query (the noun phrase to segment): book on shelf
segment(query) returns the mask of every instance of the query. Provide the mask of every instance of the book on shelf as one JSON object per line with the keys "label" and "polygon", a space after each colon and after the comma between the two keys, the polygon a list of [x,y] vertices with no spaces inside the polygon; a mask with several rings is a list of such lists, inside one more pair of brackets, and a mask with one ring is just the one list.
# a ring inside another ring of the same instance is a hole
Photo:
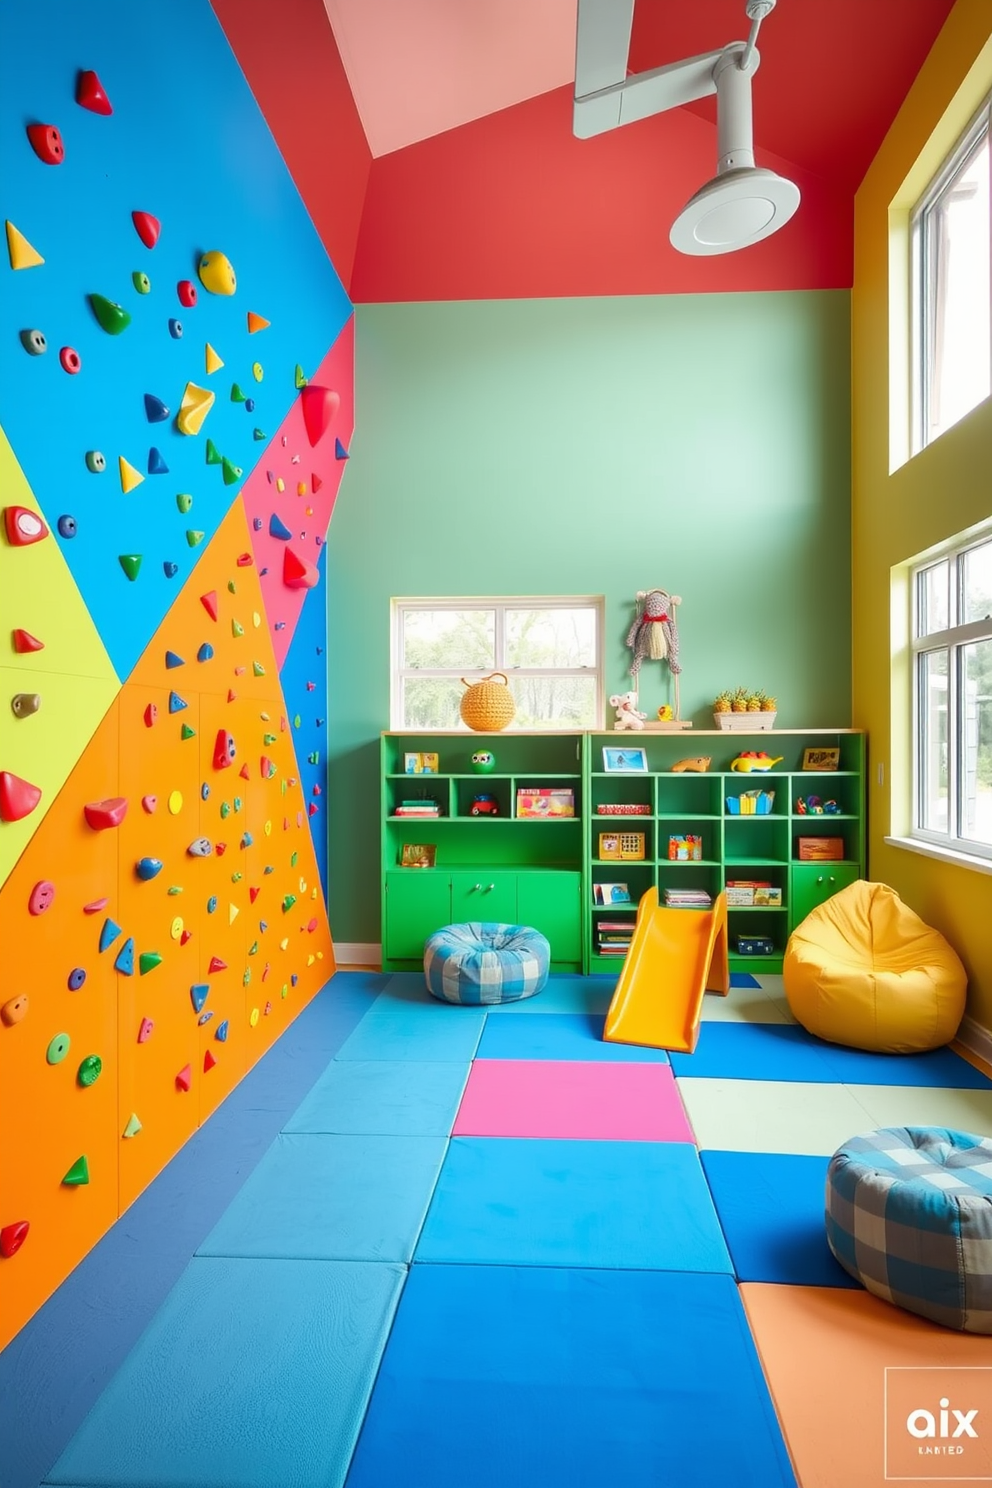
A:
{"label": "book on shelf", "polygon": [[706,890],[666,888],[664,892],[665,907],[674,908],[712,908],[712,897]]}
{"label": "book on shelf", "polygon": [[629,947],[628,945],[615,944],[617,945],[599,945],[597,948],[597,954],[603,956],[625,956]]}

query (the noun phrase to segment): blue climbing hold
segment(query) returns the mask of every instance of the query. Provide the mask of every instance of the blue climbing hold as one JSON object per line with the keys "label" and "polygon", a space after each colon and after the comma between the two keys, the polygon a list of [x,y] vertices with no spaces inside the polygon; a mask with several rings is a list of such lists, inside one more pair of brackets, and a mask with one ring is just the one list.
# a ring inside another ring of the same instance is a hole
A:
{"label": "blue climbing hold", "polygon": [[162,422],[169,418],[170,410],[162,400],[154,395],[146,393],[144,399],[146,417],[149,422]]}
{"label": "blue climbing hold", "polygon": [[206,1010],[198,1019],[198,1026],[203,1026],[214,1018],[214,1010]]}
{"label": "blue climbing hold", "polygon": [[171,561],[163,561],[163,569],[166,577],[169,578],[173,577],[178,571],[178,564]]}
{"label": "blue climbing hold", "polygon": [[197,662],[205,662],[213,658],[214,654],[214,649],[210,643],[203,643],[197,651]]}
{"label": "blue climbing hold", "polygon": [[147,466],[149,475],[159,475],[169,473],[169,468],[158,448],[152,447],[149,451]]}
{"label": "blue climbing hold", "polygon": [[219,1041],[224,1042],[227,1040],[229,1028],[229,1021],[225,1018],[217,1027],[215,1034],[215,1038]]}
{"label": "blue climbing hold", "polygon": [[253,530],[260,531],[263,525],[261,517],[253,517]]}
{"label": "blue climbing hold", "polygon": [[176,692],[170,692],[169,699],[169,712],[174,713],[186,709],[188,705]]}
{"label": "blue climbing hold", "polygon": [[216,911],[218,902],[216,896],[210,896],[207,901],[206,907],[207,913],[212,914]]}
{"label": "blue climbing hold", "polygon": [[134,970],[134,938],[128,938],[122,947],[114,963],[115,969],[124,975],[131,976]]}
{"label": "blue climbing hold", "polygon": [[138,877],[143,881],[149,881],[157,876],[161,872],[163,865],[162,860],[150,857],[144,857],[137,861],[135,868]]}
{"label": "blue climbing hold", "polygon": [[122,933],[121,928],[114,922],[108,918],[104,923],[101,931],[99,943],[99,950],[102,954],[117,938]]}
{"label": "blue climbing hold", "polygon": [[251,833],[246,831],[243,835],[241,841],[241,846],[243,849],[252,845],[253,839]]}
{"label": "blue climbing hold", "polygon": [[269,534],[273,537],[283,540],[287,540],[291,539],[293,535],[291,530],[285,525],[277,514],[273,513],[270,517],[269,528]]}
{"label": "blue climbing hold", "polygon": [[198,1014],[201,1012],[210,993],[210,988],[208,984],[191,985],[190,992],[191,1001],[194,1011]]}
{"label": "blue climbing hold", "polygon": [[345,460],[349,458],[349,453],[337,437],[335,440],[335,459],[339,460]]}
{"label": "blue climbing hold", "polygon": [[179,656],[171,650],[167,650],[165,654],[165,663],[167,668],[173,668],[181,666],[185,664],[183,658]]}

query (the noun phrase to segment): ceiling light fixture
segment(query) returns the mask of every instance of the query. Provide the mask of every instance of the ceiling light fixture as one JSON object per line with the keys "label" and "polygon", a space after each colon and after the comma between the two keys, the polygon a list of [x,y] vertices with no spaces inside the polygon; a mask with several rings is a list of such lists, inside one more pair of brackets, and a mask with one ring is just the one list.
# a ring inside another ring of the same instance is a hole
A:
{"label": "ceiling light fixture", "polygon": [[625,77],[634,0],[579,0],[575,97],[573,129],[577,137],[586,138],[717,93],[717,174],[691,197],[671,227],[670,240],[677,251],[694,256],[709,256],[735,251],[767,238],[791,220],[801,201],[798,186],[774,172],[754,165],[751,83],[760,61],[755,42],[762,21],[774,7],[776,0],[748,0],[745,11],[752,24],[748,40],[643,74]]}

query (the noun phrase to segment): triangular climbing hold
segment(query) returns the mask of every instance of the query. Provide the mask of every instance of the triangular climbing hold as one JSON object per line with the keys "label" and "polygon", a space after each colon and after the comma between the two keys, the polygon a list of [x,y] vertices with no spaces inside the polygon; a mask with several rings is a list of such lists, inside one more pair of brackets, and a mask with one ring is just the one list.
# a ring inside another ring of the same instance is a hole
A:
{"label": "triangular climbing hold", "polygon": [[205,368],[207,375],[211,375],[225,365],[223,360],[214,349],[210,343],[205,343]]}
{"label": "triangular climbing hold", "polygon": [[230,397],[230,401],[243,403],[247,400],[247,396],[236,382],[232,387]]}
{"label": "triangular climbing hold", "polygon": [[247,328],[249,334],[254,334],[270,326],[271,322],[267,319],[251,311],[247,311]]}
{"label": "triangular climbing hold", "polygon": [[117,335],[126,330],[131,323],[131,315],[121,305],[98,293],[91,293],[87,296],[95,317],[103,330],[109,335]]}
{"label": "triangular climbing hold", "polygon": [[311,447],[315,446],[327,430],[340,405],[340,397],[338,393],[328,388],[317,385],[308,385],[301,391],[302,410],[307,434]]}
{"label": "triangular climbing hold", "polygon": [[169,696],[168,706],[170,713],[175,713],[186,709],[188,705],[176,692],[172,691]]}
{"label": "triangular climbing hold", "polygon": [[44,650],[44,643],[25,630],[17,628],[12,631],[13,646],[16,653],[23,654]]}
{"label": "triangular climbing hold", "polygon": [[108,918],[105,921],[101,931],[99,942],[99,950],[102,954],[117,938],[121,933],[121,928],[112,920]]}
{"label": "triangular climbing hold", "polygon": [[270,536],[282,540],[290,540],[292,537],[292,532],[281,519],[277,513],[272,513],[270,517],[269,528],[269,532]]}
{"label": "triangular climbing hold", "polygon": [[214,654],[214,649],[210,643],[204,642],[197,651],[196,658],[198,662],[205,662],[213,658]]}
{"label": "triangular climbing hold", "polygon": [[169,468],[164,458],[161,453],[155,446],[149,449],[147,467],[149,475],[157,475],[169,473]]}
{"label": "triangular climbing hold", "polygon": [[3,770],[0,774],[0,820],[8,823],[18,821],[26,817],[36,808],[42,797],[42,790],[17,775]]}
{"label": "triangular climbing hold", "polygon": [[122,1134],[124,1138],[131,1138],[137,1135],[142,1129],[142,1124],[136,1113],[132,1112]]}
{"label": "triangular climbing hold", "polygon": [[81,1186],[88,1185],[90,1178],[87,1158],[84,1153],[74,1162],[61,1181],[64,1186]]}
{"label": "triangular climbing hold", "polygon": [[311,477],[311,488],[313,493],[317,493],[322,487],[323,483],[323,479],[318,473],[314,472]]}
{"label": "triangular climbing hold", "polygon": [[171,650],[167,650],[165,654],[165,664],[167,668],[175,668],[185,664],[184,659]]}
{"label": "triangular climbing hold", "polygon": [[191,1088],[192,1082],[192,1072],[191,1067],[188,1063],[175,1077],[175,1084],[180,1091],[188,1092]]}
{"label": "triangular climbing hold", "polygon": [[146,393],[144,399],[146,417],[149,422],[162,422],[169,418],[169,409],[161,399],[154,395]]}
{"label": "triangular climbing hold", "polygon": [[203,1069],[205,1073],[216,1066],[217,1062],[216,1058],[208,1048],[204,1053],[203,1065]]}
{"label": "triangular climbing hold", "polygon": [[296,389],[300,390],[306,387],[307,383],[307,379],[301,367],[298,363],[295,368],[294,381]]}
{"label": "triangular climbing hold", "polygon": [[137,579],[142,562],[142,555],[138,554],[119,555],[118,560],[122,569],[129,580],[133,582]]}
{"label": "triangular climbing hold", "polygon": [[181,728],[181,740],[184,741],[195,737],[195,731],[188,725],[184,723]]}
{"label": "triangular climbing hold", "polygon": [[253,675],[256,677],[261,677],[265,675],[265,669],[263,665],[257,661],[253,661]]}
{"label": "triangular climbing hold", "polygon": [[349,454],[347,450],[340,440],[341,439],[335,438],[335,459],[340,461],[349,459]]}
{"label": "triangular climbing hold", "polygon": [[229,924],[233,924],[239,913],[240,912],[238,906],[233,903],[229,903]]}
{"label": "triangular climbing hold", "polygon": [[161,222],[152,214],[145,211],[132,211],[132,221],[136,231],[143,244],[150,249],[154,248],[158,240],[161,230]]}
{"label": "triangular climbing hold", "polygon": [[133,938],[128,938],[120,950],[114,963],[115,969],[127,976],[133,975],[134,965],[134,943]]}
{"label": "triangular climbing hold", "polygon": [[[213,391],[202,388],[189,381],[185,388],[179,413],[177,417],[177,427],[183,435],[194,435],[198,434],[207,415],[214,404],[215,398]],[[208,463],[218,463],[210,460],[209,451],[213,447],[208,440]]]}
{"label": "triangular climbing hold", "polygon": [[206,464],[220,464],[222,459],[212,440],[206,439]]}
{"label": "triangular climbing hold", "polygon": [[205,534],[204,530],[187,529],[186,534],[186,539],[188,544],[191,548],[197,546],[203,541]]}
{"label": "triangular climbing hold", "polygon": [[123,456],[119,456],[119,467],[121,488],[124,495],[129,493],[145,480],[145,476],[129,463]]}
{"label": "triangular climbing hold", "polygon": [[228,969],[227,963],[217,956],[212,956],[208,965],[208,974],[211,974]]}
{"label": "triangular climbing hold", "polygon": [[218,616],[217,595],[217,591],[211,591],[199,597],[201,603],[212,620],[217,621]]}
{"label": "triangular climbing hold", "polygon": [[225,1019],[218,1024],[214,1037],[217,1041],[226,1042],[228,1036],[229,1026],[229,1021]]}
{"label": "triangular climbing hold", "polygon": [[194,1011],[198,1014],[201,1012],[209,996],[210,988],[208,984],[199,984],[191,986],[190,991],[191,1000]]}
{"label": "triangular climbing hold", "polygon": [[264,441],[267,439],[267,435],[261,429],[256,427],[253,431],[253,438],[256,442],[260,441]]}
{"label": "triangular climbing hold", "polygon": [[8,220],[6,224],[7,245],[10,265],[14,271],[44,264],[45,260],[17,228]]}
{"label": "triangular climbing hold", "polygon": [[239,637],[244,635],[243,627],[237,619],[232,619],[232,637]]}
{"label": "triangular climbing hold", "polygon": [[150,952],[141,953],[139,957],[139,974],[144,975],[154,969],[162,963],[162,957],[160,953],[152,951]]}
{"label": "triangular climbing hold", "polygon": [[242,468],[237,466],[225,456],[221,461],[223,472],[223,477],[225,485],[232,485],[241,479],[243,472]]}
{"label": "triangular climbing hold", "polygon": [[284,551],[283,580],[286,587],[297,589],[302,588],[309,589],[315,587],[319,580],[319,571],[314,565],[299,557],[292,549],[287,547]]}
{"label": "triangular climbing hold", "polygon": [[83,69],[77,77],[76,103],[91,112],[105,116],[113,115],[113,107],[95,71]]}

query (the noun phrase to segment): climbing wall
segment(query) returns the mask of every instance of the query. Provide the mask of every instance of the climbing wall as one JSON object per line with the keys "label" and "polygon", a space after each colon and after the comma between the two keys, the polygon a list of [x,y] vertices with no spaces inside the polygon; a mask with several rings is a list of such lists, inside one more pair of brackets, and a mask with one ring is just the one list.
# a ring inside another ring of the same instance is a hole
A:
{"label": "climbing wall", "polygon": [[178,0],[150,15],[121,0],[59,1],[6,16],[0,82],[6,263],[0,264],[0,340],[9,369],[0,394],[0,1082],[19,1140],[0,1143],[0,1347],[15,1333],[324,984],[335,968],[325,900],[326,619],[323,552],[353,430],[352,310],[206,0]]}

